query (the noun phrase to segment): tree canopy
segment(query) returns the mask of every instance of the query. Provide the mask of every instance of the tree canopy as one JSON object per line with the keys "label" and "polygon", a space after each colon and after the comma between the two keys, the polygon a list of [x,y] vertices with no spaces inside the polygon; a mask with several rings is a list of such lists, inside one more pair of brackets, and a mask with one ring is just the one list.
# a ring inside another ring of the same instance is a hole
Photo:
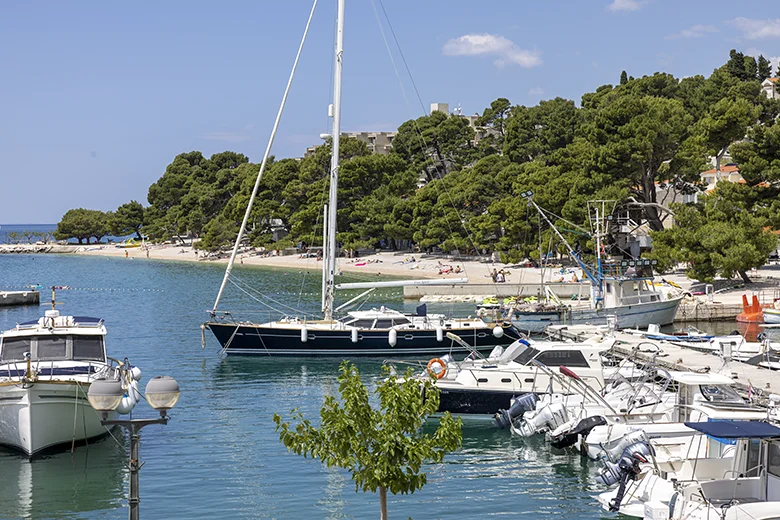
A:
{"label": "tree canopy", "polygon": [[377,386],[378,409],[371,405],[368,391],[361,379],[357,368],[346,360],[340,366],[338,379],[340,400],[331,395],[326,397],[320,412],[320,426],[315,426],[299,412],[293,409],[294,426],[275,413],[273,418],[282,443],[293,453],[319,459],[329,467],[344,468],[350,472],[357,490],[379,492],[381,519],[387,519],[386,493],[401,494],[414,493],[428,482],[423,466],[425,462],[440,463],[446,454],[460,447],[462,419],[455,419],[446,411],[432,434],[423,430],[429,416],[437,412],[439,405],[439,391],[431,379],[421,381],[414,377],[410,369],[403,378],[397,378],[384,366],[384,379]]}
{"label": "tree canopy", "polygon": [[[544,208],[580,226],[587,223],[586,201],[608,198],[645,204],[643,218],[654,232],[664,234],[671,221],[658,208],[661,190],[691,194],[705,189],[699,174],[713,165],[719,172],[729,154],[758,198],[751,207],[763,227],[780,228],[778,193],[780,189],[780,101],[767,99],[759,83],[772,73],[767,59],[732,50],[726,63],[707,76],[699,75],[679,79],[662,72],[635,78],[622,71],[618,85],[604,85],[582,95],[580,103],[559,97],[541,101],[533,106],[513,105],[508,98],[498,97],[474,117],[436,112],[400,124],[389,155],[372,154],[366,144],[352,137],[342,136],[338,215],[338,241],[345,248],[379,247],[455,250],[462,252],[501,251],[508,262],[537,254],[541,229],[519,195],[530,188]],[[214,251],[228,246],[235,238],[260,166],[238,152],[226,151],[207,158],[199,151],[178,154],[148,191],[148,207],[133,200],[120,206],[107,218],[90,210],[72,210],[63,217],[58,236],[86,240],[108,233],[146,235],[155,241],[187,236],[201,236],[201,247]],[[328,140],[302,159],[269,159],[248,224],[248,238],[253,245],[279,248],[320,243],[323,228],[322,209],[329,188],[330,144]],[[745,220],[731,219],[722,224],[752,230]],[[706,204],[682,210],[682,214],[706,211]],[[705,226],[705,220],[689,217],[690,225]],[[715,263],[720,273],[729,272],[724,264]],[[683,263],[685,255],[669,256]]]}

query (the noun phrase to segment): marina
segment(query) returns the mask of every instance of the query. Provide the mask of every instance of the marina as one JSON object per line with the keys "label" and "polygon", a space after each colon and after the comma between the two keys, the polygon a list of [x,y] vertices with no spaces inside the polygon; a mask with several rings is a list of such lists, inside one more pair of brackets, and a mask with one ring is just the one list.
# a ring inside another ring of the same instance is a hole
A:
{"label": "marina", "polygon": [[[246,357],[218,359],[218,345],[211,339],[202,350],[198,330],[204,314],[195,307],[207,308],[212,303],[200,286],[218,283],[223,271],[219,265],[202,265],[165,261],[126,262],[123,258],[43,255],[35,258],[14,255],[2,259],[4,272],[14,277],[26,272],[43,282],[66,280],[71,287],[103,289],[60,291],[57,298],[65,302],[60,311],[100,312],[106,323],[111,350],[130,354],[138,366],[164,365],[182,386],[182,398],[168,427],[144,431],[142,457],[149,462],[142,471],[143,509],[152,512],[180,495],[182,516],[204,519],[217,514],[257,518],[288,518],[287,510],[316,517],[338,515],[360,519],[374,514],[375,503],[368,494],[356,494],[347,475],[289,455],[277,439],[270,416],[298,406],[309,415],[317,413],[322,397],[333,390],[337,361],[305,359],[270,360]],[[392,509],[402,515],[416,517],[422,508],[440,518],[462,518],[463,513],[478,516],[485,508],[513,516],[525,508],[570,518],[601,519],[604,514],[592,497],[605,490],[597,479],[600,467],[571,452],[556,452],[541,438],[520,439],[496,428],[492,421],[466,421],[463,432],[463,448],[430,469],[428,487],[412,495],[393,498]],[[74,459],[69,450],[45,454],[31,461],[14,451],[0,451],[0,465],[7,474],[20,475],[18,500],[3,499],[3,516],[11,517],[76,515],[80,518],[123,517],[128,475],[122,468],[128,444],[123,434],[77,446]],[[654,358],[661,365],[679,369],[721,366],[718,357],[661,344],[668,356]],[[283,294],[285,283],[301,284],[300,274],[237,266],[237,275]],[[740,388],[772,386],[772,372],[731,363]],[[0,311],[3,330],[40,315],[39,308],[19,307]],[[381,357],[357,362],[370,387],[380,376]],[[53,489],[46,468],[74,476],[67,488],[64,481]],[[383,302],[413,311],[413,307],[405,307],[402,290],[396,288]],[[294,491],[300,478],[305,478],[314,499],[301,500]],[[198,486],[204,477],[211,483],[196,496],[181,496],[184,487]],[[631,354],[636,337],[618,334],[627,354]],[[237,308],[250,304],[251,300],[239,295],[228,302]],[[440,307],[430,304],[432,311],[461,312],[449,305]],[[451,353],[461,359],[469,353],[458,348]],[[140,302],[167,309],[162,315]],[[100,486],[99,481],[109,478],[114,486]],[[100,489],[86,497],[85,489]],[[318,280],[303,281],[315,288]]]}
{"label": "marina", "polygon": [[1,36],[8,106],[0,125],[6,172],[0,224],[0,519],[176,519],[555,518],[583,520],[780,520],[780,57],[734,46],[779,37],[778,21],[751,6],[714,0],[708,21],[688,3],[606,0],[601,6],[499,3],[351,2],[344,0],[262,3],[240,0],[227,8],[221,5],[9,5]]}

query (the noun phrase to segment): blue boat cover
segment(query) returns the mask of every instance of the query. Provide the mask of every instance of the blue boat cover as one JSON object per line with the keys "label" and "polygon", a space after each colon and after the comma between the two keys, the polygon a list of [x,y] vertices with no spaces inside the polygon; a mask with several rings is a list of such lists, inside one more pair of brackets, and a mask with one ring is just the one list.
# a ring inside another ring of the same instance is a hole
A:
{"label": "blue boat cover", "polygon": [[764,422],[744,421],[713,421],[709,422],[684,422],[686,426],[710,436],[725,439],[758,439],[780,437],[780,428]]}
{"label": "blue boat cover", "polygon": [[103,318],[90,317],[86,316],[73,316],[74,323],[81,324],[98,324]]}

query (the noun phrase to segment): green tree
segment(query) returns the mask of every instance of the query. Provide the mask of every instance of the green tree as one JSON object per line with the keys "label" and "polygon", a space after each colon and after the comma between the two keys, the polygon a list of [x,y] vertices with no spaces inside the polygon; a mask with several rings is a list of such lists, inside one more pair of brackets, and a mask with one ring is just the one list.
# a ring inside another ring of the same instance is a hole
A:
{"label": "green tree", "polygon": [[745,68],[745,58],[744,54],[733,49],[730,52],[730,58],[727,63],[726,66],[728,73],[737,79],[744,80],[748,79]]}
{"label": "green tree", "polygon": [[654,247],[650,256],[658,261],[661,270],[667,270],[680,261],[688,264],[688,275],[692,278],[709,282],[717,275],[730,278],[738,273],[746,284],[750,282],[746,271],[765,264],[771,251],[777,247],[777,237],[765,229],[766,219],[754,215],[753,207],[756,201],[756,195],[750,187],[734,183],[722,182],[713,193],[701,197],[701,202],[696,205],[674,205],[676,225],[672,228],[658,232],[651,232]]}
{"label": "green tree", "polygon": [[499,98],[491,102],[491,106],[484,110],[482,116],[476,120],[476,125],[489,128],[493,131],[482,139],[487,140],[491,146],[495,143],[495,147],[498,151],[502,148],[505,136],[505,123],[511,112],[511,104],[507,98]]}
{"label": "green tree", "polygon": [[478,158],[479,151],[474,144],[474,131],[465,117],[450,115],[437,111],[427,116],[405,122],[399,128],[396,136],[393,141],[393,150],[412,166],[415,171],[423,173],[430,179],[438,178],[471,163]]}
{"label": "green tree", "polygon": [[134,232],[139,240],[142,238],[140,231],[144,221],[144,208],[139,202],[133,200],[122,205],[113,213],[113,217],[110,222],[110,233],[115,236],[124,236]]}
{"label": "green tree", "polygon": [[92,210],[81,208],[69,210],[64,214],[54,233],[55,238],[59,240],[66,240],[70,238],[76,238],[79,244],[85,243],[90,244],[89,238],[94,237],[98,243],[101,238],[109,233],[109,220],[112,218],[110,213],[97,210]]}
{"label": "green tree", "polygon": [[320,412],[321,424],[317,428],[294,409],[291,414],[298,424],[292,426],[276,413],[273,418],[282,443],[295,454],[319,459],[328,466],[347,469],[351,474],[357,490],[380,492],[380,519],[387,520],[387,492],[407,494],[420,489],[427,483],[427,475],[421,470],[424,462],[440,463],[447,452],[460,448],[462,420],[445,413],[433,435],[421,431],[428,417],[437,412],[439,404],[439,391],[430,379],[423,381],[414,378],[410,369],[401,380],[384,368],[385,379],[379,383],[376,392],[379,399],[379,409],[373,408],[369,401],[369,393],[362,382],[357,368],[345,360],[340,367],[338,381],[342,404],[333,396],[327,396]]}
{"label": "green tree", "polygon": [[218,251],[233,244],[236,239],[240,225],[222,215],[218,215],[205,226],[205,233],[201,240],[195,243],[195,248],[213,252]]}
{"label": "green tree", "polygon": [[679,100],[660,97],[638,96],[632,93],[625,93],[604,102],[590,117],[590,122],[584,127],[584,133],[589,141],[596,147],[595,168],[619,182],[628,184],[633,195],[641,202],[647,204],[645,211],[649,226],[654,230],[661,230],[664,226],[659,212],[655,206],[657,202],[656,183],[684,174],[698,180],[698,171],[693,167],[679,160],[678,153],[689,132],[689,127],[693,120]]}
{"label": "green tree", "polygon": [[731,154],[740,166],[740,172],[749,185],[753,186],[765,182],[780,188],[780,123],[768,124],[756,124],[747,131],[747,139],[732,146]]}
{"label": "green tree", "polygon": [[758,70],[757,67],[757,63],[755,58],[751,56],[744,56],[745,80],[751,80],[756,79]]}
{"label": "green tree", "polygon": [[624,69],[621,73],[620,78],[620,85],[624,85],[629,82],[627,73]]}
{"label": "green tree", "polygon": [[772,76],[771,63],[763,55],[759,55],[757,62],[757,79],[762,82],[768,78]]}
{"label": "green tree", "polygon": [[749,126],[757,120],[759,113],[759,108],[742,98],[735,99],[726,97],[717,102],[710,109],[706,116],[697,123],[693,132],[700,137],[706,148],[706,153],[716,158],[716,170],[720,172],[722,156],[727,152],[731,144],[744,137]]}
{"label": "green tree", "polygon": [[507,133],[503,151],[513,162],[520,163],[533,160],[549,154],[555,150],[563,148],[572,142],[582,120],[580,112],[572,101],[558,97],[552,100],[542,101],[536,106],[532,107],[519,106],[514,108],[507,123]]}

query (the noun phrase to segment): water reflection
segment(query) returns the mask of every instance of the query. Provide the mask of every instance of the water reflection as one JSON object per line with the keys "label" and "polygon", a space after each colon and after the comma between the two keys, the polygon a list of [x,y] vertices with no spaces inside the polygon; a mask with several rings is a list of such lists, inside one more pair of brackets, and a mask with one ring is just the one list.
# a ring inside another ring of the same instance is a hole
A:
{"label": "water reflection", "polygon": [[127,456],[123,437],[115,431],[116,441],[109,436],[89,445],[78,447],[72,455],[69,451],[43,455],[32,460],[16,452],[0,451],[0,463],[2,484],[0,488],[0,516],[10,518],[69,518],[81,513],[125,507],[126,471]]}

